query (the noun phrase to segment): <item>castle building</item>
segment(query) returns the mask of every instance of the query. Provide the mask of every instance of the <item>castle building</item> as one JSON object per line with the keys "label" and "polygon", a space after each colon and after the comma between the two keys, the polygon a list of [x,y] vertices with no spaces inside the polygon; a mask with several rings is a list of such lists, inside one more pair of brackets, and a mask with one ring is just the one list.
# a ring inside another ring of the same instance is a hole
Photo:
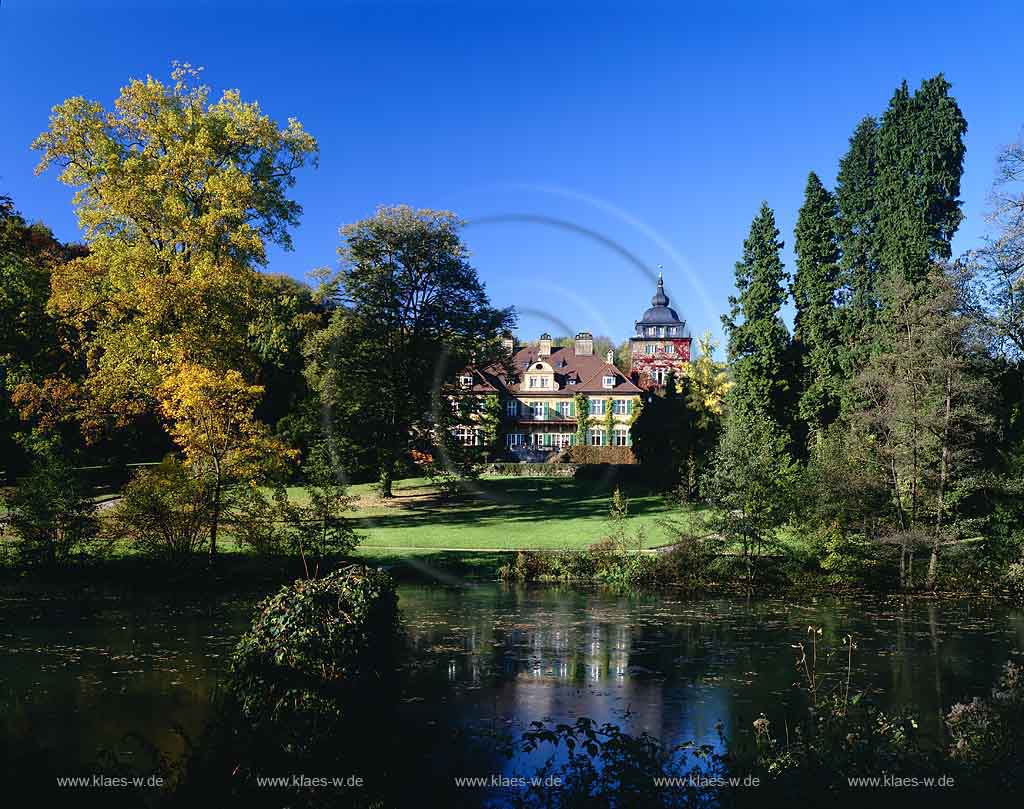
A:
{"label": "castle building", "polygon": [[[511,337],[506,338],[511,357],[507,368],[463,369],[458,380],[459,386],[468,393],[479,396],[498,395],[506,422],[503,429],[506,448],[514,455],[530,452],[552,452],[576,444],[578,394],[585,398],[590,422],[586,434],[586,444],[597,446],[628,446],[632,444],[630,425],[642,392],[614,363],[610,351],[606,357],[594,356],[592,334],[580,331],[570,346],[555,346],[549,333],[542,334],[536,346],[515,347]],[[471,425],[456,428],[456,435],[466,445],[480,444],[480,430]],[[607,414],[612,414],[612,429],[607,431]]]}
{"label": "castle building", "polygon": [[651,306],[635,324],[636,335],[630,338],[631,381],[643,390],[656,390],[663,387],[670,370],[678,378],[682,375],[684,366],[690,361],[691,339],[685,323],[669,305],[670,300],[664,290],[664,280],[659,272],[656,291],[651,300]]}
{"label": "castle building", "polygon": [[[457,381],[458,394],[477,397],[497,396],[501,404],[505,447],[514,457],[534,457],[566,448],[577,443],[578,395],[584,398],[587,408],[586,444],[594,446],[632,446],[631,426],[645,392],[662,388],[671,369],[679,376],[690,358],[690,339],[685,323],[670,307],[660,273],[651,306],[635,324],[636,336],[630,338],[631,371],[628,375],[614,365],[613,351],[602,357],[594,355],[592,333],[579,332],[569,346],[554,345],[551,334],[543,333],[535,346],[517,346],[511,335],[505,337],[505,348],[509,357],[506,363],[482,368],[469,366],[460,372]],[[482,445],[482,429],[473,422],[454,427],[455,437],[465,445]]]}

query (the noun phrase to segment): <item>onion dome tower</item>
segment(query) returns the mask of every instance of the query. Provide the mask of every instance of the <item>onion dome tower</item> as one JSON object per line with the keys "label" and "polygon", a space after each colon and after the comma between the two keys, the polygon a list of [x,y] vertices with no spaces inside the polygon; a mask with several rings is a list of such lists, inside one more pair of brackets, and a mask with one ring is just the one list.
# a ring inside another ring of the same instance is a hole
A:
{"label": "onion dome tower", "polygon": [[691,339],[684,320],[669,306],[670,300],[664,289],[664,279],[659,271],[656,290],[651,300],[651,305],[635,323],[636,335],[630,338],[631,380],[642,388],[650,390],[662,388],[670,371],[678,378],[682,374],[682,369],[690,360]]}

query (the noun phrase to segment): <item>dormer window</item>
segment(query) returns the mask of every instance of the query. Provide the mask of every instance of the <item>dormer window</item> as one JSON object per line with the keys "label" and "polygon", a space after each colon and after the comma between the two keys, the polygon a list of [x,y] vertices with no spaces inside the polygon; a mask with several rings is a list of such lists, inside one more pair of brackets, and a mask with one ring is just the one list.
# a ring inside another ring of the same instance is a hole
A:
{"label": "dormer window", "polygon": [[460,385],[465,388],[471,387],[473,382],[473,377],[470,375],[461,375],[459,378]]}
{"label": "dormer window", "polygon": [[615,375],[604,375],[602,379],[602,384],[605,389],[609,389],[614,388],[615,384]]}

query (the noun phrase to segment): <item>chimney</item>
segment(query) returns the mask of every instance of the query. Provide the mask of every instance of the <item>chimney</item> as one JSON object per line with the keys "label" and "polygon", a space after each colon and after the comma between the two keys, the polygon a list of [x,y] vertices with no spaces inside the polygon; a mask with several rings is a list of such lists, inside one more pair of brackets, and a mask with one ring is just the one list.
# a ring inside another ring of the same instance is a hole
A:
{"label": "chimney", "polygon": [[593,356],[593,342],[591,333],[583,331],[577,334],[575,338],[574,352],[576,356]]}
{"label": "chimney", "polygon": [[546,332],[540,336],[539,343],[538,356],[545,357],[550,356],[551,352],[551,335]]}
{"label": "chimney", "polygon": [[507,332],[502,335],[501,343],[503,351],[509,354],[513,353],[515,349],[515,340],[512,334]]}
{"label": "chimney", "polygon": [[606,363],[614,365],[614,350],[608,350],[606,357]]}

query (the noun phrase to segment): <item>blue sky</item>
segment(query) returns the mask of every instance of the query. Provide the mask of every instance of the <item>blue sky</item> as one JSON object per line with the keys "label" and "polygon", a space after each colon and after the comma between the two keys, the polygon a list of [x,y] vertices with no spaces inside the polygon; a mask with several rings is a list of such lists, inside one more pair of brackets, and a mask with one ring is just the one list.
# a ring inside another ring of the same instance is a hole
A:
{"label": "blue sky", "polygon": [[882,112],[896,84],[945,72],[969,123],[963,197],[966,218],[954,246],[957,253],[978,243],[997,150],[1024,126],[1024,55],[1013,39],[1016,3],[858,3],[845,12],[832,3],[573,4],[487,3],[130,3],[3,0],[0,9],[0,193],[10,193],[27,218],[45,220],[63,240],[77,237],[70,192],[51,173],[36,178],[30,140],[45,127],[51,105],[77,94],[110,104],[128,77],[167,76],[173,59],[205,66],[205,78],[215,89],[236,88],[281,122],[294,115],[320,140],[320,167],[302,171],[293,193],[306,209],[291,252],[273,251],[268,269],[301,277],[313,267],[336,264],[337,228],[392,202],[452,210],[469,221],[464,235],[494,302],[519,308],[521,337],[588,329],[623,339],[647,304],[657,266],[663,264],[669,295],[694,332],[720,329],[743,239],[762,198],[774,207],[792,271],[792,230],[810,169],[831,185],[849,134],[862,115]]}

